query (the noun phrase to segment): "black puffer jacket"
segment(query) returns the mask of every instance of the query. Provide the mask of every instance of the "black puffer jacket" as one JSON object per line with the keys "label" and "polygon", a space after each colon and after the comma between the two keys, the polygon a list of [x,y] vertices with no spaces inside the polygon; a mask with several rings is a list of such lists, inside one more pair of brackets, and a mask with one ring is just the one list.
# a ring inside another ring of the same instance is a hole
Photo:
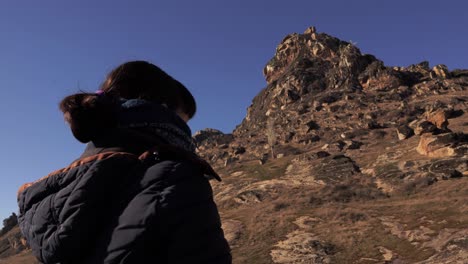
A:
{"label": "black puffer jacket", "polygon": [[67,168],[57,171],[34,183],[25,185],[20,189],[18,199],[20,211],[19,221],[21,229],[36,256],[44,263],[158,263],[232,263],[229,247],[224,237],[220,219],[207,176],[218,177],[208,164],[192,154],[167,146],[159,146],[148,152],[148,142],[128,133],[117,133],[100,142],[90,143],[82,157]]}

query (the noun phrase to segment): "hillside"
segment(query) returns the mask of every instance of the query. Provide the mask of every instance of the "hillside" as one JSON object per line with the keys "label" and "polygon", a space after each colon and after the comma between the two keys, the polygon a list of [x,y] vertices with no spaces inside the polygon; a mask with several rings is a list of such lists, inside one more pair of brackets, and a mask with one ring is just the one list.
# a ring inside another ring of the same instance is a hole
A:
{"label": "hillside", "polygon": [[[355,45],[316,31],[312,26],[302,34],[292,34],[285,37],[264,70],[267,85],[253,100],[246,117],[230,135],[214,129],[200,131],[193,135],[199,146],[199,154],[212,164],[224,179],[221,183],[211,182],[223,221],[225,233],[233,250],[234,263],[438,263],[467,263],[468,253],[468,70],[450,70],[444,65],[429,66],[429,61],[407,66],[387,66],[375,56],[361,53]],[[12,236],[20,238],[17,228],[0,238],[4,250],[0,252],[0,263],[31,263],[29,252],[15,247],[8,239]]]}
{"label": "hillside", "polygon": [[467,142],[468,70],[449,70],[444,64],[430,67],[427,61],[405,67],[389,67],[374,56],[364,54],[354,45],[310,28],[302,34],[292,34],[285,37],[264,69],[267,85],[253,100],[246,117],[231,135],[214,130],[200,131],[195,137],[199,142],[200,154],[216,166],[225,181],[214,185],[216,196],[233,250],[236,263],[463,263],[468,259],[468,161]]}

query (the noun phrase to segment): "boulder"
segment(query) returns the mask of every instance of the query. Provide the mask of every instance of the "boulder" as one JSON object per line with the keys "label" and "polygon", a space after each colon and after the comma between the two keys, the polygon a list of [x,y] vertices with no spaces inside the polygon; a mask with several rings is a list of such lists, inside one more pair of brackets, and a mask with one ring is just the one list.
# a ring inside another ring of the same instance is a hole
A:
{"label": "boulder", "polygon": [[421,135],[425,133],[431,133],[436,131],[437,129],[437,127],[432,123],[428,121],[421,121],[417,123],[414,129],[414,134],[419,135]]}
{"label": "boulder", "polygon": [[310,121],[306,123],[307,128],[307,132],[311,131],[312,130],[316,130],[320,128],[320,126],[314,121]]}
{"label": "boulder", "polygon": [[404,125],[397,128],[397,133],[399,140],[404,140],[410,138],[413,134],[414,136],[414,131],[409,126],[405,125]]}
{"label": "boulder", "polygon": [[234,148],[234,154],[237,155],[243,154],[247,151],[246,150],[244,147],[240,146],[237,146],[239,147]]}
{"label": "boulder", "polygon": [[370,120],[365,123],[365,128],[373,130],[371,129],[379,129],[384,127],[379,124],[378,123],[378,122],[374,120]]}
{"label": "boulder", "polygon": [[304,164],[309,164],[309,162],[314,160],[324,158],[330,156],[330,153],[329,153],[325,151],[319,151],[317,152],[316,152],[304,154],[292,160],[294,162],[292,163],[299,162],[304,162]]}
{"label": "boulder", "polygon": [[436,79],[434,78],[446,79],[450,78],[450,73],[447,66],[443,64],[439,64],[439,65],[434,66],[430,75],[431,78]]}
{"label": "boulder", "polygon": [[312,34],[316,33],[316,27],[312,26],[308,28],[304,31],[304,34]]}
{"label": "boulder", "polygon": [[450,116],[451,115],[451,111],[444,109],[438,109],[433,111],[427,112],[425,114],[425,119],[429,122],[433,124],[439,129],[444,130],[448,130],[448,120],[447,120]]}
{"label": "boulder", "polygon": [[320,151],[316,153],[316,157],[319,158],[324,158],[329,156],[331,155],[327,152],[323,151]]}
{"label": "boulder", "polygon": [[346,145],[346,143],[340,140],[339,141],[332,143],[323,145],[321,149],[323,150],[327,150],[333,152],[341,152],[344,148]]}
{"label": "boulder", "polygon": [[344,141],[345,145],[343,148],[345,150],[349,150],[358,149],[364,144],[362,143],[357,141],[351,140],[346,140]]}
{"label": "boulder", "polygon": [[448,133],[434,135],[427,133],[421,136],[420,141],[416,149],[418,153],[427,156],[434,158],[440,158],[449,157],[467,154],[468,144],[466,141],[466,135],[462,134]]}
{"label": "boulder", "polygon": [[297,143],[304,144],[311,144],[311,143],[320,141],[320,136],[313,134],[309,134],[305,135],[297,135],[293,137],[293,140],[297,142]]}
{"label": "boulder", "polygon": [[318,164],[313,168],[314,177],[318,180],[320,180],[326,183],[335,183],[343,180],[347,178],[360,172],[359,168],[356,164],[354,160],[344,155],[336,155],[334,156],[326,157]]}
{"label": "boulder", "polygon": [[224,165],[224,167],[226,167],[231,164],[239,160],[237,159],[239,158],[231,157],[230,156],[225,160]]}
{"label": "boulder", "polygon": [[237,196],[234,197],[234,201],[240,204],[248,204],[259,203],[263,201],[266,194],[265,191],[257,189],[251,189],[253,190],[248,190],[240,192]]}

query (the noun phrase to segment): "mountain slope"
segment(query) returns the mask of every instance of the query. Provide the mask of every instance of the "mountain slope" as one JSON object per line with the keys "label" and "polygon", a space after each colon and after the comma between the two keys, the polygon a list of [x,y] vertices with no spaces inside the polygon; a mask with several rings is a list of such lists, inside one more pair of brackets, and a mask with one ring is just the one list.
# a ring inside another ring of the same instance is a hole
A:
{"label": "mountain slope", "polygon": [[467,140],[468,70],[449,71],[445,65],[429,66],[428,61],[405,67],[389,67],[372,55],[364,55],[352,44],[309,28],[304,34],[292,34],[286,37],[278,47],[275,55],[265,67],[264,72],[268,85],[254,99],[243,122],[230,134],[209,130],[196,133],[200,154],[216,166],[223,176],[224,181],[214,186],[216,196],[225,224],[225,229],[233,248],[235,263],[384,263],[462,263],[467,257],[468,201],[468,165]]}

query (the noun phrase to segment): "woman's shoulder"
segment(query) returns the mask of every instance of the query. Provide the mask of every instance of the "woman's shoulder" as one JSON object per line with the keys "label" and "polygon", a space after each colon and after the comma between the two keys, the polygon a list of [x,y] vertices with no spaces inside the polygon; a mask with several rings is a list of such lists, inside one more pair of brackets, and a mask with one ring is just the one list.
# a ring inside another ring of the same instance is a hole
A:
{"label": "woman's shoulder", "polygon": [[150,183],[156,181],[164,181],[168,183],[182,182],[190,180],[201,180],[206,181],[213,179],[221,180],[219,176],[207,162],[194,153],[184,151],[179,149],[160,147],[147,152],[150,154],[143,155],[142,161],[143,160],[151,164],[144,173],[143,181]]}
{"label": "woman's shoulder", "polygon": [[69,165],[63,168],[54,171],[44,176],[33,182],[26,183],[21,186],[18,191],[18,196],[24,192],[32,189],[43,194],[44,190],[41,189],[51,189],[55,192],[61,189],[62,185],[69,185],[71,182],[79,180],[87,175],[91,167],[98,167],[99,169],[91,170],[91,174],[112,174],[110,173],[102,173],[108,168],[116,168],[129,167],[138,161],[138,157],[132,154],[124,152],[105,152],[89,156],[75,160]]}
{"label": "woman's shoulder", "polygon": [[184,181],[199,180],[207,181],[207,177],[204,177],[203,170],[198,166],[192,162],[185,160],[162,160],[152,165],[146,169],[141,182],[143,186],[145,185],[158,183],[163,182],[170,185],[183,183]]}

